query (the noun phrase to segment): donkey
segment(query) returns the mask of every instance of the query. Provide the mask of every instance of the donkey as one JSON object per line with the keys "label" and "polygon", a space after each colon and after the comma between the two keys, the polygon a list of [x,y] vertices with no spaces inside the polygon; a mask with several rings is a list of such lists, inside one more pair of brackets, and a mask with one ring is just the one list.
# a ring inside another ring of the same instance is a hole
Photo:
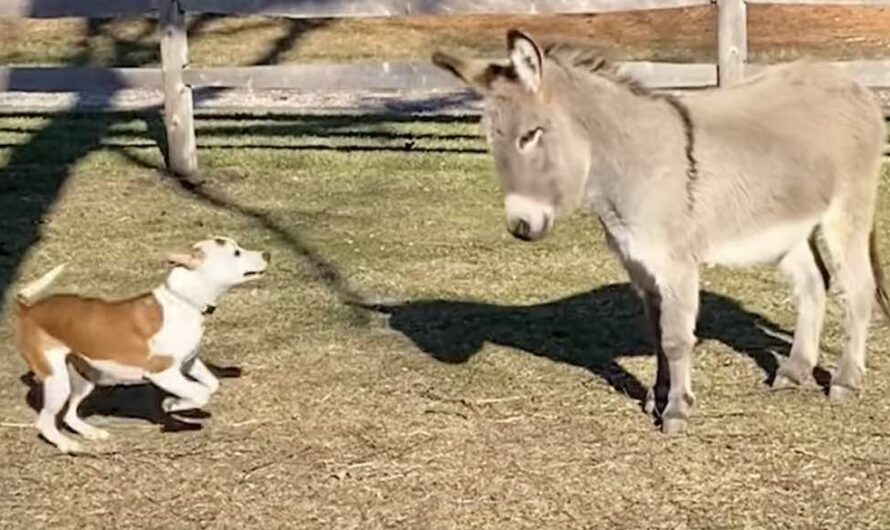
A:
{"label": "donkey", "polygon": [[691,360],[699,302],[699,270],[704,263],[737,266],[777,263],[794,285],[797,318],[790,356],[780,364],[772,384],[776,388],[799,386],[817,365],[828,282],[827,269],[815,241],[820,231],[846,295],[846,345],[829,388],[830,399],[856,398],[864,384],[866,339],[874,296],[889,319],[890,307],[877,254],[873,220],[885,129],[881,110],[872,93],[829,65],[805,61],[776,66],[735,85],[679,96],[651,91],[625,76],[591,50],[559,42],[543,47],[522,31],[507,31],[508,61],[494,62],[462,58],[437,50],[431,61],[456,76],[485,98],[483,124],[505,198],[507,230],[518,239],[535,242],[551,231],[556,220],[582,207],[600,219],[609,249],[620,260],[642,301],[654,338],[658,371],[643,408],[661,422],[662,432],[684,434],[695,399],[691,383]]}

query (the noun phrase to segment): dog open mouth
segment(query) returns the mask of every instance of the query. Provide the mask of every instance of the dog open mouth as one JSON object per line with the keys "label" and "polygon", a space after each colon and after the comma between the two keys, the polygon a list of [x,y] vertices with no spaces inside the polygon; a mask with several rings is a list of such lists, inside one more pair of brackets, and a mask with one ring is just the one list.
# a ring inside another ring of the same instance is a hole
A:
{"label": "dog open mouth", "polygon": [[243,274],[244,278],[251,277],[260,277],[264,274],[265,270],[258,270],[254,271],[248,271]]}

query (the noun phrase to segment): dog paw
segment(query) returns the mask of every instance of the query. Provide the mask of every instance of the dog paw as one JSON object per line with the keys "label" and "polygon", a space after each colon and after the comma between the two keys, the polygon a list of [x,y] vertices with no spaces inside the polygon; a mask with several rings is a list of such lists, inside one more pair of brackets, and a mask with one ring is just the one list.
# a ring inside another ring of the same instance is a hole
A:
{"label": "dog paw", "polygon": [[162,402],[161,406],[163,411],[169,413],[178,410],[180,400],[179,398],[167,397]]}
{"label": "dog paw", "polygon": [[162,405],[162,410],[167,413],[197,409],[201,407],[192,401],[185,399],[173,397],[168,397],[163,400]]}
{"label": "dog paw", "polygon": [[76,453],[82,452],[82,446],[76,441],[66,437],[62,437],[57,441],[56,445],[60,452],[67,454]]}
{"label": "dog paw", "polygon": [[80,433],[83,437],[89,440],[95,441],[108,440],[111,436],[109,432],[102,429],[97,428],[93,428]]}

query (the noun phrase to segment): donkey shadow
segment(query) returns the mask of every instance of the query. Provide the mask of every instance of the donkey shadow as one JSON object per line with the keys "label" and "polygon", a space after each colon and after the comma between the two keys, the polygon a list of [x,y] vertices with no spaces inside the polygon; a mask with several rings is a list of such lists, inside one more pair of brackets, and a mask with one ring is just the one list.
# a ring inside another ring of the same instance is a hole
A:
{"label": "donkey shadow", "polygon": [[[652,355],[653,349],[641,301],[628,284],[611,284],[594,290],[539,305],[511,306],[464,301],[424,300],[395,304],[363,304],[365,308],[388,316],[389,326],[408,337],[419,349],[441,362],[456,364],[465,363],[487,343],[493,343],[586,369],[609,383],[614,389],[642,402],[645,398],[647,387],[617,363],[616,359],[627,356]],[[735,300],[702,290],[700,315],[696,332],[699,339],[715,339],[753,359],[764,372],[766,384],[773,380],[778,366],[776,355],[787,355],[790,348],[788,340],[780,338],[790,333],[760,315],[747,311]]]}
{"label": "donkey shadow", "polygon": [[[154,385],[147,383],[131,385],[109,386],[97,386],[79,407],[80,416],[84,418],[94,415],[142,420],[161,426],[162,432],[173,432],[201,430],[203,426],[198,420],[210,418],[211,413],[201,410],[180,411],[174,415],[164,412],[161,407],[162,400],[169,395]],[[27,403],[36,413],[43,407],[42,386],[34,377],[33,373],[29,372],[19,378],[29,388],[26,397]],[[240,378],[242,374],[241,368],[233,366],[222,367],[210,363],[206,363],[211,372],[219,378]]]}

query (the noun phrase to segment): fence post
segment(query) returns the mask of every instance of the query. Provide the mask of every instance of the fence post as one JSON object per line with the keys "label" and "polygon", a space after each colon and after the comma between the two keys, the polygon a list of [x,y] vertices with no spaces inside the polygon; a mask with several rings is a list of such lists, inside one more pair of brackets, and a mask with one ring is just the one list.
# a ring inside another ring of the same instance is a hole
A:
{"label": "fence post", "polygon": [[164,86],[164,113],[167,141],[167,168],[178,175],[188,176],[197,172],[196,144],[194,126],[192,90],[183,82],[183,68],[188,64],[188,50],[185,14],[178,0],[159,0],[161,32],[161,55]]}
{"label": "fence post", "polygon": [[717,0],[718,18],[718,85],[723,86],[740,81],[744,78],[744,70],[747,59],[747,25],[745,0]]}

